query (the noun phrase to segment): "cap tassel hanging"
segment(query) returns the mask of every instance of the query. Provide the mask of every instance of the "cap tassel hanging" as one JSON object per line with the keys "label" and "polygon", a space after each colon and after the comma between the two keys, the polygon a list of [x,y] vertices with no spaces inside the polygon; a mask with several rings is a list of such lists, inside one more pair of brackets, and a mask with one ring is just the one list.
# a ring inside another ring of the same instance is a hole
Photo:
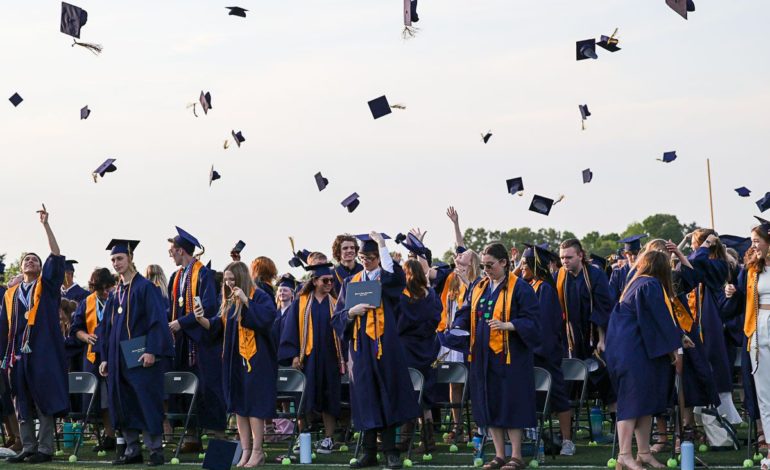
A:
{"label": "cap tassel hanging", "polygon": [[404,6],[403,10],[404,18],[404,27],[402,31],[402,39],[407,40],[413,38],[417,35],[419,29],[411,24],[414,22],[420,21],[416,11],[417,4],[417,0],[404,0]]}
{"label": "cap tassel hanging", "polygon": [[391,109],[404,110],[406,109],[406,106],[402,104],[392,104],[394,105],[390,105],[390,107]]}
{"label": "cap tassel hanging", "polygon": [[95,55],[99,55],[103,50],[103,46],[99,44],[87,43],[83,42],[79,42],[73,39],[72,48],[76,45],[83,47],[91,52]]}
{"label": "cap tassel hanging", "polygon": [[199,261],[205,252],[205,248],[202,244],[201,246],[201,251],[193,256],[193,257]]}
{"label": "cap tassel hanging", "polygon": [[554,201],[553,205],[555,205],[561,202],[565,199],[565,195],[559,195],[559,197]]}
{"label": "cap tassel hanging", "polygon": [[196,109],[196,103],[192,102],[194,103],[189,103],[186,107],[187,109],[192,108],[194,116],[197,118],[198,117]]}

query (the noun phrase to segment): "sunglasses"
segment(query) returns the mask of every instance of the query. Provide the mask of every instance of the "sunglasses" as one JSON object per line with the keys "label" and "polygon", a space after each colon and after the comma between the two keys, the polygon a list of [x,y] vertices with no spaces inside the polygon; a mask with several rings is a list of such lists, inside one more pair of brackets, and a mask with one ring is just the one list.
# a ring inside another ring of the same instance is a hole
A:
{"label": "sunglasses", "polygon": [[359,259],[362,261],[373,261],[377,259],[379,257],[376,255],[359,255]]}
{"label": "sunglasses", "polygon": [[494,262],[488,263],[481,263],[480,266],[482,269],[483,270],[493,269],[491,268],[495,267],[493,266],[499,262],[499,260]]}
{"label": "sunglasses", "polygon": [[331,284],[333,281],[333,279],[331,278],[320,278],[319,280],[324,284]]}

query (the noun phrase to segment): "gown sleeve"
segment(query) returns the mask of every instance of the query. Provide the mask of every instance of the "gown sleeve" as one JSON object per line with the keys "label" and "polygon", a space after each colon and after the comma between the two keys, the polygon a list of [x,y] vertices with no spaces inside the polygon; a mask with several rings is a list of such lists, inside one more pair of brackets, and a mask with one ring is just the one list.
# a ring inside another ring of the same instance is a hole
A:
{"label": "gown sleeve", "polygon": [[148,326],[145,351],[158,357],[173,357],[173,340],[167,323],[164,299],[159,289],[147,281],[144,287],[140,301],[143,303],[147,317]]}
{"label": "gown sleeve", "polygon": [[516,310],[511,312],[513,314],[510,320],[515,328],[514,332],[529,349],[533,349],[540,344],[541,338],[539,316],[539,304],[537,296],[533,288],[527,283],[520,278],[516,283],[513,303],[516,307]]}
{"label": "gown sleeve", "polygon": [[85,318],[85,314],[86,306],[87,302],[84,300],[79,303],[72,317],[71,324],[70,333],[70,337],[77,339],[77,332],[82,331],[87,332],[87,327]]}
{"label": "gown sleeve", "polygon": [[723,292],[720,300],[719,307],[720,315],[723,321],[728,321],[739,317],[745,312],[748,271],[744,267],[738,275],[737,281],[734,285],[737,291],[728,299]]}
{"label": "gown sleeve", "polygon": [[300,340],[300,336],[298,319],[299,311],[299,296],[292,303],[289,308],[285,313],[286,318],[282,329],[281,334],[278,352],[278,361],[290,360],[299,356]]}
{"label": "gown sleeve", "polygon": [[610,298],[610,293],[608,280],[604,272],[590,265],[589,270],[589,275],[591,282],[591,294],[593,297],[593,310],[590,317],[590,321],[606,331],[609,321],[610,314],[612,309],[612,302]]}
{"label": "gown sleeve", "polygon": [[248,304],[248,308],[241,311],[241,326],[251,329],[267,336],[270,336],[272,326],[276,319],[277,315],[277,310],[270,295],[258,289]]}
{"label": "gown sleeve", "polygon": [[689,256],[691,263],[698,274],[699,279],[711,290],[717,290],[723,287],[727,279],[729,272],[728,264],[725,261],[709,258],[709,248],[701,247]]}
{"label": "gown sleeve", "polygon": [[681,338],[680,333],[669,312],[663,296],[663,289],[658,281],[645,283],[636,290],[634,299],[637,315],[637,320],[646,354],[649,359],[654,359],[665,355],[681,347]]}

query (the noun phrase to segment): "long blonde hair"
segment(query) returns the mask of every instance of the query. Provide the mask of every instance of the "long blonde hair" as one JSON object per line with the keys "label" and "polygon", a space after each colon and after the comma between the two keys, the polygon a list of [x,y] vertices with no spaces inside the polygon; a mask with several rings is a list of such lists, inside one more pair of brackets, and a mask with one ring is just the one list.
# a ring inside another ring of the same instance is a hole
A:
{"label": "long blonde hair", "polygon": [[[470,283],[476,280],[481,274],[480,256],[473,250],[465,250],[470,253],[470,261],[466,277]],[[455,300],[459,294],[461,281],[459,276],[453,276],[448,286],[450,298]]]}
{"label": "long blonde hair", "polygon": [[[235,286],[239,287],[247,296],[250,296],[252,289],[256,289],[256,284],[252,279],[247,265],[239,261],[230,263],[224,270],[223,273],[229,272],[233,273]],[[222,302],[220,308],[220,314],[224,317],[231,306],[235,305],[235,310],[230,318],[235,318],[240,319],[240,315],[242,306],[240,302],[233,298],[232,293],[232,289],[223,280],[222,287]]]}
{"label": "long blonde hair", "polygon": [[155,264],[147,265],[145,277],[151,282],[158,287],[159,287],[162,294],[165,299],[168,299],[168,281],[164,272],[161,266]]}

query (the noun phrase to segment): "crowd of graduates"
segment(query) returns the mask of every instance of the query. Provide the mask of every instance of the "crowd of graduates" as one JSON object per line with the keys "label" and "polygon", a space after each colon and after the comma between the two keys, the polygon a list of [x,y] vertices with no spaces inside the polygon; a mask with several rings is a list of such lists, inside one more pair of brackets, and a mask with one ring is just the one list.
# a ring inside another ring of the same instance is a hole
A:
{"label": "crowd of graduates", "polygon": [[[46,259],[30,251],[21,258],[21,274],[0,288],[0,344],[3,392],[1,403],[8,446],[17,453],[9,462],[43,463],[53,458],[56,420],[78,405],[69,397],[67,372],[88,371],[101,379],[96,408],[105,427],[99,450],[117,450],[115,466],[145,462],[138,436],[142,434],[150,465],[163,465],[163,435],[173,432],[165,414],[188,404],[164,395],[162,384],[166,371],[192,372],[199,379],[195,426],[222,438],[233,414],[243,452],[237,467],[255,467],[267,462],[262,445],[276,418],[278,367],[296,368],[304,373],[306,398],[297,426],[304,431],[320,420],[324,429],[315,451],[328,454],[339,450],[334,429],[350,426],[361,433],[361,456],[350,463],[352,468],[376,467],[378,446],[383,451],[385,468],[400,468],[415,426],[421,426],[420,450],[431,453],[436,447],[432,410],[443,391],[435,384],[438,362],[463,362],[469,370],[468,384],[449,384],[449,400],[457,403],[467,385],[474,431],[491,437],[495,454],[483,465],[485,469],[521,470],[523,430],[537,427],[534,367],[545,368],[551,375],[550,409],[559,420],[561,456],[574,456],[572,399],[576,391],[565,382],[560,365],[565,357],[591,362],[590,389],[605,406],[617,428],[617,468],[663,467],[654,454],[699,438],[695,414],[705,406],[731,424],[743,420],[732,401],[734,362],[741,353],[745,410],[759,431],[759,448],[766,450],[763,432],[770,424],[770,275],[767,271],[770,223],[762,218],[746,238],[721,236],[711,229],[697,229],[678,244],[641,235],[621,239],[619,252],[609,259],[590,256],[576,239],[564,240],[558,247],[530,244],[515,248],[492,242],[478,253],[466,248],[455,209],[446,212],[454,227],[456,252],[451,264],[433,260],[422,230],[414,229],[394,240],[409,251],[403,259],[384,233],[336,236],[331,246],[331,259],[321,251],[297,250],[289,263],[308,272],[302,280],[279,272],[274,262],[264,256],[243,264],[241,241],[231,251],[232,262],[219,273],[201,263],[202,243],[181,227],[168,241],[168,254],[178,268],[167,279],[160,265],[150,264],[142,275],[135,266],[139,240],[114,239],[107,245],[111,267],[93,270],[87,290],[73,283],[74,263],[61,253],[44,207],[38,212],[51,250]],[[381,288],[380,304],[347,303],[346,294],[356,283],[375,281]],[[469,440],[458,408],[445,439],[455,443]],[[668,442],[666,430],[672,417],[665,411],[677,404],[683,425],[674,442]],[[416,369],[425,377],[421,402],[417,401],[408,368]],[[193,431],[180,450],[197,453],[201,446]],[[351,403],[349,421],[342,408],[343,401]],[[653,425],[662,431],[652,437]]]}

